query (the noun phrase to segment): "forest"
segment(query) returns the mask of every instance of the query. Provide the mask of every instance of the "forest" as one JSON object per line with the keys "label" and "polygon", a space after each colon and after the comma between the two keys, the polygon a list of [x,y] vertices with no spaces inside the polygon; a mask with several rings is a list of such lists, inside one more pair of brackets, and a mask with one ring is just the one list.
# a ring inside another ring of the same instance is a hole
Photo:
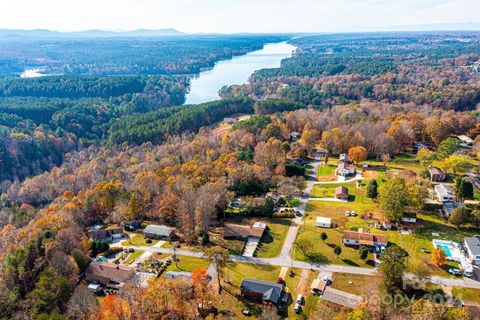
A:
{"label": "forest", "polygon": [[[135,221],[153,221],[176,228],[182,245],[212,255],[209,234],[232,218],[226,208],[238,197],[262,197],[270,191],[296,198],[304,193],[306,166],[297,163],[309,161],[318,149],[334,158],[343,153],[378,162],[383,168],[421,143],[427,147],[417,157],[425,166],[410,180],[386,177],[377,181],[390,187],[399,181],[412,206],[421,211],[427,183],[428,166],[435,162],[451,175],[472,169],[470,161],[478,161],[480,149],[480,39],[479,33],[357,34],[304,36],[289,40],[299,47],[292,59],[283,60],[281,68],[256,71],[249,83],[221,88],[221,100],[197,105],[182,106],[188,86],[186,78],[157,75],[198,71],[216,59],[256,48],[262,41],[280,39],[276,37],[201,38],[188,43],[171,39],[168,50],[140,65],[132,62],[138,59],[129,49],[119,57],[119,48],[107,41],[95,48],[78,40],[61,43],[58,61],[48,71],[76,74],[30,80],[0,79],[0,225],[0,316],[7,318],[59,320],[66,319],[199,319],[199,305],[205,303],[221,309],[224,296],[207,288],[204,270],[196,271],[192,284],[187,290],[177,283],[156,279],[146,288],[126,287],[100,300],[82,283],[83,272],[102,245],[89,240],[89,229],[96,224],[119,224]],[[347,315],[345,310],[335,312],[338,319],[389,319],[414,314],[417,310],[402,308],[391,310],[369,301]],[[155,54],[166,44],[135,40],[122,40]],[[454,137],[467,134],[474,142],[463,155]],[[64,60],[82,55],[83,63],[65,69]],[[453,314],[461,308],[450,308],[445,317],[432,319],[470,319]],[[247,115],[230,126],[224,123],[224,118]],[[90,49],[104,52],[95,59],[86,55]],[[275,313],[261,316],[265,319],[278,319]],[[111,66],[104,61],[113,57],[117,64]],[[379,202],[386,197],[380,188]],[[2,66],[16,65],[16,59]]]}
{"label": "forest", "polygon": [[212,67],[216,61],[229,58],[259,49],[267,42],[276,42],[288,39],[286,35],[252,35],[238,36],[218,35],[193,36],[141,38],[87,38],[46,39],[40,38],[24,39],[20,41],[4,38],[0,39],[0,75],[13,75],[22,73],[25,69],[32,68],[40,69],[43,73],[51,75],[118,75],[177,74],[181,75],[197,73],[206,68]]}

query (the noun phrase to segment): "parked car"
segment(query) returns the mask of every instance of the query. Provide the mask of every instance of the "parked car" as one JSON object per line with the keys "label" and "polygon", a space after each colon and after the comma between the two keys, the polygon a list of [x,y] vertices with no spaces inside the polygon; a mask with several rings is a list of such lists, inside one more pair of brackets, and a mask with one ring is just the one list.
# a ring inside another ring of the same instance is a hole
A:
{"label": "parked car", "polygon": [[302,304],[303,300],[303,296],[300,294],[298,294],[297,297],[296,301],[298,304]]}
{"label": "parked car", "polygon": [[357,216],[356,212],[354,211],[352,211],[350,215],[355,217],[356,216]]}
{"label": "parked car", "polygon": [[300,211],[296,211],[295,215],[298,217],[302,217],[303,216],[301,212]]}
{"label": "parked car", "polygon": [[283,284],[283,278],[282,277],[278,277],[277,282],[277,284]]}
{"label": "parked car", "polygon": [[295,313],[299,314],[301,311],[301,305],[298,303],[296,303],[294,307],[294,309]]}
{"label": "parked car", "polygon": [[455,268],[451,268],[447,271],[451,274],[457,276],[461,276],[462,274],[461,270]]}
{"label": "parked car", "polygon": [[349,217],[350,216],[350,212],[348,211],[346,211],[345,214],[345,216]]}

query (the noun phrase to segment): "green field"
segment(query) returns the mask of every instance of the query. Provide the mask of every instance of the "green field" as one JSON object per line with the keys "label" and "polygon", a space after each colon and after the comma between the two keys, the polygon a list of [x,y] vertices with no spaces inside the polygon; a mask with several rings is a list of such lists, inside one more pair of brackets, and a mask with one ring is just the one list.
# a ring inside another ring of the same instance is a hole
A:
{"label": "green field", "polygon": [[193,257],[183,256],[177,256],[178,260],[176,264],[173,260],[170,266],[165,270],[168,271],[176,271],[178,272],[183,271],[192,272],[200,268],[205,268],[206,270],[209,266],[209,262],[207,260]]}
{"label": "green field", "polygon": [[147,239],[142,235],[136,235],[133,237],[120,243],[125,246],[139,246],[137,247],[146,246],[151,246],[158,242],[157,240],[152,240],[151,243],[146,243]]}
{"label": "green field", "polygon": [[134,262],[138,257],[144,253],[144,251],[140,250],[136,250],[128,256],[123,262],[123,264],[127,264],[128,265]]}
{"label": "green field", "polygon": [[266,221],[267,229],[264,234],[258,247],[256,254],[257,257],[266,258],[272,258],[278,256],[280,253],[291,222],[291,219],[273,219]]}

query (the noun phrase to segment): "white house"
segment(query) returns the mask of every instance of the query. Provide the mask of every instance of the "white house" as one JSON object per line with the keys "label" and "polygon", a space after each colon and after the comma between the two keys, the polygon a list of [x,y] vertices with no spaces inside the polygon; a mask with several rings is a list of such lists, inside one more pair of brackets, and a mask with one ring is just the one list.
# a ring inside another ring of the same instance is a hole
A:
{"label": "white house", "polygon": [[343,153],[339,155],[339,160],[340,162],[344,162],[348,163],[349,161],[349,159],[348,154],[344,153]]}
{"label": "white house", "polygon": [[317,217],[316,220],[316,225],[317,227],[326,228],[331,228],[332,226],[331,218],[323,217]]}
{"label": "white house", "polygon": [[356,171],[354,167],[345,162],[341,162],[338,164],[337,171],[337,175],[345,177],[346,176],[352,175],[355,174],[355,170]]}
{"label": "white house", "polygon": [[477,265],[480,265],[480,237],[478,236],[474,236],[476,237],[466,238],[464,239],[465,247],[468,253],[469,259]]}
{"label": "white house", "polygon": [[435,185],[434,189],[438,199],[441,202],[453,202],[454,200],[454,195],[451,189],[448,185],[442,184],[437,184],[439,185]]}
{"label": "white house", "polygon": [[402,222],[411,223],[416,223],[417,221],[417,215],[413,213],[414,214],[409,214],[405,213],[402,218]]}

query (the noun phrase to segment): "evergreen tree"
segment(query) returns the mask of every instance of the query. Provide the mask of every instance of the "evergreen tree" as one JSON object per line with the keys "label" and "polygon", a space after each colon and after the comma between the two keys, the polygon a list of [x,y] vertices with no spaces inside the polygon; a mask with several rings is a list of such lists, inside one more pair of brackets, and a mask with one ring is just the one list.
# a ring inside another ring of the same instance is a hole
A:
{"label": "evergreen tree", "polygon": [[372,199],[376,199],[378,195],[378,185],[376,181],[377,180],[371,180],[368,185],[367,188],[367,197],[371,198]]}

